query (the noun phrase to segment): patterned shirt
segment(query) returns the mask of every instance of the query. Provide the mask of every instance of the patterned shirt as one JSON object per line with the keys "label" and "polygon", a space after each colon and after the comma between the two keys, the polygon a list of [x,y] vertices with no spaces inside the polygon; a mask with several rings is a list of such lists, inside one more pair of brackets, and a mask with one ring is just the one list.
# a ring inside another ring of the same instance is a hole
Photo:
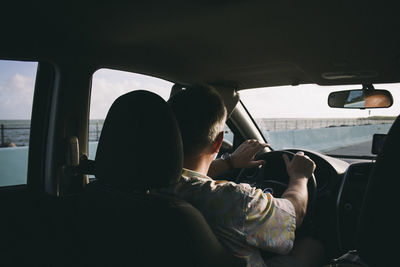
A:
{"label": "patterned shirt", "polygon": [[183,199],[199,209],[208,222],[221,243],[227,247],[235,256],[247,259],[247,266],[266,266],[260,254],[259,249],[265,250],[280,254],[287,254],[291,249],[293,245],[296,225],[294,207],[290,201],[282,198],[275,198],[270,194],[244,183],[238,184],[233,182],[214,180],[211,178],[196,172],[187,169],[183,169],[182,178],[179,183],[158,191],[162,192],[172,194]]}

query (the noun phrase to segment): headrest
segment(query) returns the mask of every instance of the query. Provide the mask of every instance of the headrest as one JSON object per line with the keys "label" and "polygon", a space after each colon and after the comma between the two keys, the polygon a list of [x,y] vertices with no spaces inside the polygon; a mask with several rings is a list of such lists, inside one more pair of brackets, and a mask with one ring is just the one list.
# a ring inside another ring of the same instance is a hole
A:
{"label": "headrest", "polygon": [[139,90],[125,94],[116,99],[109,111],[105,120],[99,141],[95,161],[95,175],[99,181],[124,190],[146,190],[152,188],[163,187],[178,182],[181,176],[183,160],[183,146],[179,128],[174,115],[168,104],[156,94],[143,90]]}

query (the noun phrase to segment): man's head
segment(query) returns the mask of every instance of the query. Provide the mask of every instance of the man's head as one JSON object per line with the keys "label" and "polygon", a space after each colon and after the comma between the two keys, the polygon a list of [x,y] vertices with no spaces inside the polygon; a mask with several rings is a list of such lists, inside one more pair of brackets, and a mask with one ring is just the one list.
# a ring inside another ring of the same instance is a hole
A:
{"label": "man's head", "polygon": [[204,86],[193,86],[177,93],[168,101],[174,112],[181,130],[184,147],[185,158],[190,157],[195,157],[199,155],[215,143],[216,139],[223,137],[223,128],[226,120],[227,114],[226,108],[219,94],[213,88]]}

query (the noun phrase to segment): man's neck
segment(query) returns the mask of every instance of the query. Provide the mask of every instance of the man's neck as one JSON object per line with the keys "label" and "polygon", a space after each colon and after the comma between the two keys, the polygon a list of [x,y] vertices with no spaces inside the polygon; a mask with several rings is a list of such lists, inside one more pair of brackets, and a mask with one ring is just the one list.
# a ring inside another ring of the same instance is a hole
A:
{"label": "man's neck", "polygon": [[184,165],[183,163],[184,168],[197,172],[204,175],[207,175],[209,168],[213,158],[212,158],[208,155],[200,155],[199,157],[191,158],[185,158],[184,161]]}

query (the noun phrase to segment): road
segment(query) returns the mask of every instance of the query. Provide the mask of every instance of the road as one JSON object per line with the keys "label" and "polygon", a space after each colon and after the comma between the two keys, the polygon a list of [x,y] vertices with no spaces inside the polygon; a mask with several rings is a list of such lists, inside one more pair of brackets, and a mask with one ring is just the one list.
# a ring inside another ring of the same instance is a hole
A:
{"label": "road", "polygon": [[355,155],[370,156],[374,156],[371,152],[372,141],[373,140],[353,145],[345,147],[323,152],[326,154],[343,155]]}

